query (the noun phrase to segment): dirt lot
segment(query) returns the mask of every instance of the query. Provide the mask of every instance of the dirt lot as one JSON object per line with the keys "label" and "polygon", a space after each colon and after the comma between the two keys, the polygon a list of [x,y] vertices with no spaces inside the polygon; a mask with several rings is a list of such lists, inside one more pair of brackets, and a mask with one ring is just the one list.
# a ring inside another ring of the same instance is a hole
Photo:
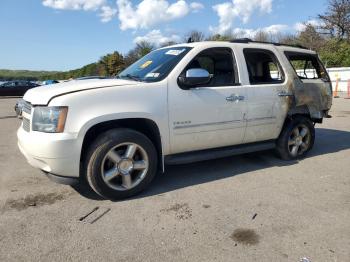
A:
{"label": "dirt lot", "polygon": [[166,174],[158,177],[152,187],[140,196],[121,202],[113,202],[100,199],[84,187],[73,188],[55,184],[47,179],[42,173],[28,165],[16,146],[16,130],[20,123],[14,116],[13,105],[17,99],[0,99],[0,261],[269,261],[300,261],[303,256],[314,262],[329,261],[350,262],[350,100],[338,98],[331,113],[332,118],[317,126],[315,147],[306,159],[291,163],[278,160],[271,151],[168,168]]}

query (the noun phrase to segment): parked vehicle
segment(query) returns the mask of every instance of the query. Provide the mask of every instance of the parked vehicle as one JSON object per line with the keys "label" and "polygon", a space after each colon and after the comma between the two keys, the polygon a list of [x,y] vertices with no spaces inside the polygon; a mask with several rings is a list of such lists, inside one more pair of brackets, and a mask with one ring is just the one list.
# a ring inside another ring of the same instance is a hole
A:
{"label": "parked vehicle", "polygon": [[[112,199],[122,199],[134,195],[143,190],[151,183],[157,172],[164,172],[166,164],[180,164],[275,148],[282,159],[291,160],[303,157],[312,149],[315,137],[314,123],[321,123],[328,114],[332,104],[332,91],[329,76],[315,52],[306,49],[270,43],[257,43],[245,38],[231,42],[207,42],[182,44],[159,49],[150,53],[120,73],[117,79],[110,79],[90,81],[75,81],[58,84],[49,89],[40,87],[26,93],[22,125],[18,131],[18,145],[30,164],[42,170],[50,177],[59,182],[70,184],[86,179],[91,188],[104,197]],[[300,67],[304,70],[313,70],[314,74],[296,74]]]}
{"label": "parked vehicle", "polygon": [[26,92],[28,90],[35,87],[40,86],[37,84],[33,83],[29,81],[8,81],[10,82],[6,82],[0,85],[0,96],[23,96]]}
{"label": "parked vehicle", "polygon": [[43,85],[51,85],[59,83],[59,81],[55,80],[45,80],[44,82],[43,80]]}

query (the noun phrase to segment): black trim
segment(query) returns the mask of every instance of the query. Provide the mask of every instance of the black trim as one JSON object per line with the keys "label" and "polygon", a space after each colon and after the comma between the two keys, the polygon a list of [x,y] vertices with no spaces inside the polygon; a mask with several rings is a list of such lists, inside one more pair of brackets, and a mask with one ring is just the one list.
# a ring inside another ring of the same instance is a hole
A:
{"label": "black trim", "polygon": [[275,148],[276,144],[275,145],[275,140],[270,140],[266,141],[239,145],[219,148],[210,149],[188,152],[165,156],[165,164],[172,165],[177,165],[190,163],[203,161],[237,155],[267,150]]}
{"label": "black trim", "polygon": [[251,43],[266,44],[270,44],[276,46],[282,46],[298,48],[303,49],[307,49],[307,50],[309,49],[301,45],[292,45],[279,43],[273,42],[258,41],[254,41],[248,38],[240,38],[238,39],[234,39],[229,42],[234,43],[247,43],[245,44]]}
{"label": "black trim", "polygon": [[57,175],[43,171],[46,176],[52,181],[59,184],[70,185],[75,185],[79,183],[79,178],[77,177],[65,177]]}

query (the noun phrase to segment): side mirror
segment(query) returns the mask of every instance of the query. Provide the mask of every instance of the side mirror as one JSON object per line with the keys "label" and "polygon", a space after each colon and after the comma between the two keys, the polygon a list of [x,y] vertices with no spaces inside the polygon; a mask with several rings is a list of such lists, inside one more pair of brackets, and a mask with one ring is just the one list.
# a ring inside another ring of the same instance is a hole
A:
{"label": "side mirror", "polygon": [[195,69],[190,69],[186,71],[186,75],[185,76],[181,76],[178,78],[178,82],[181,87],[188,88],[195,87],[195,86],[207,84],[211,79],[211,77],[208,71],[204,69],[198,68],[193,68]]}

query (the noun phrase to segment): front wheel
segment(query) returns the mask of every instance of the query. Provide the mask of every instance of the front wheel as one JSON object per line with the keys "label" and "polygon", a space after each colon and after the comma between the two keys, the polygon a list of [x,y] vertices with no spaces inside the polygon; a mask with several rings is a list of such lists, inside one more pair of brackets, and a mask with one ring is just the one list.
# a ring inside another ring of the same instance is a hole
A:
{"label": "front wheel", "polygon": [[292,160],[304,157],[312,148],[314,144],[315,136],[315,131],[314,126],[310,119],[301,116],[297,116],[289,121],[285,126],[280,135],[277,141],[277,151],[280,157],[285,160]]}
{"label": "front wheel", "polygon": [[90,148],[87,159],[87,168],[86,172],[87,180],[92,189],[100,195],[109,199],[122,199],[133,196],[146,188],[152,182],[157,170],[157,155],[156,150],[152,142],[143,134],[133,130],[124,128],[110,130],[100,135],[94,142]]}

